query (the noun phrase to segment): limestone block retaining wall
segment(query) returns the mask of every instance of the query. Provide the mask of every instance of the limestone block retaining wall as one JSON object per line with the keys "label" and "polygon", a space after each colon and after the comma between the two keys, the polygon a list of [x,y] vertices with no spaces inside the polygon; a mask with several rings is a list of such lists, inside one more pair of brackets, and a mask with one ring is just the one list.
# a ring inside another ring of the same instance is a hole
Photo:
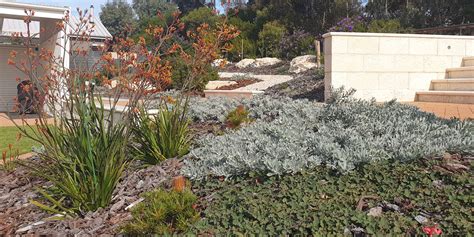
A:
{"label": "limestone block retaining wall", "polygon": [[324,35],[325,79],[325,97],[329,96],[331,87],[336,88],[343,86],[347,88],[353,88],[357,90],[356,94],[357,98],[369,99],[373,97],[378,101],[387,101],[393,99],[401,101],[414,101],[416,91],[426,91],[430,89],[431,79],[445,79],[446,69],[461,66],[462,58],[468,56],[474,56],[474,36],[423,35],[419,34],[396,34],[331,32]]}

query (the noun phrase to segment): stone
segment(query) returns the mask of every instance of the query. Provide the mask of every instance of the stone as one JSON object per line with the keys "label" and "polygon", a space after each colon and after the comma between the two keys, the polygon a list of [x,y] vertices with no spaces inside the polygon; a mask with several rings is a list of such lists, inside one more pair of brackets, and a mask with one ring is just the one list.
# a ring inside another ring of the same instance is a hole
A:
{"label": "stone", "polygon": [[307,70],[317,68],[316,60],[316,56],[312,55],[306,55],[302,56],[299,56],[294,58],[290,63],[290,67],[289,72],[292,73],[301,73],[307,71]]}
{"label": "stone", "polygon": [[235,64],[235,65],[237,68],[241,68],[242,70],[242,68],[253,67],[254,64],[256,60],[254,59],[242,59],[242,60]]}
{"label": "stone", "polygon": [[400,207],[399,206],[395,204],[389,204],[391,203],[387,204],[386,203],[386,207],[391,210],[398,212],[400,211]]}
{"label": "stone", "polygon": [[145,182],[142,180],[140,180],[137,184],[135,188],[137,189],[141,189],[143,186]]}
{"label": "stone", "polygon": [[264,58],[257,58],[254,63],[254,67],[261,67],[272,66],[278,64],[282,62],[283,61],[277,58],[266,57]]}
{"label": "stone", "polygon": [[123,199],[114,204],[112,206],[110,209],[111,212],[115,212],[119,210],[125,205],[125,201]]}
{"label": "stone", "polygon": [[217,59],[215,60],[210,64],[214,67],[220,67],[224,66],[228,64],[228,61],[224,59]]}
{"label": "stone", "polygon": [[421,215],[417,215],[416,217],[415,215],[415,220],[421,224],[424,224],[428,222],[429,221],[428,218],[425,217]]}
{"label": "stone", "polygon": [[370,216],[377,217],[382,215],[382,207],[374,207],[370,209],[369,208],[369,213],[366,215]]}

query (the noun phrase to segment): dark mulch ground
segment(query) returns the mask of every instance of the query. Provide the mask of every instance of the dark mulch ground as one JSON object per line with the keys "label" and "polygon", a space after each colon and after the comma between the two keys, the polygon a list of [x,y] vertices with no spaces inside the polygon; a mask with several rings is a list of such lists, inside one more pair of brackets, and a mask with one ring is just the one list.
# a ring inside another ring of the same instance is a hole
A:
{"label": "dark mulch ground", "polygon": [[225,124],[221,123],[213,122],[201,122],[197,123],[191,123],[190,128],[193,132],[193,136],[196,138],[204,136],[210,134],[216,135],[220,135],[225,133],[226,128]]}
{"label": "dark mulch ground", "polygon": [[232,90],[250,85],[261,81],[261,80],[253,78],[246,78],[244,79],[234,80],[237,84],[222,86],[215,89],[217,90]]}
{"label": "dark mulch ground", "polygon": [[[140,194],[144,192],[153,190],[159,187],[170,187],[172,178],[178,176],[182,165],[181,160],[169,159],[160,165],[141,168],[136,164],[128,169],[123,175],[123,177],[115,191],[111,205],[104,209],[100,209],[94,212],[85,213],[83,217],[69,218],[62,220],[46,220],[54,214],[48,213],[29,203],[30,200],[42,200],[40,196],[34,187],[49,187],[47,182],[31,175],[27,169],[23,167],[18,167],[14,172],[8,173],[0,170],[0,236],[20,234],[24,235],[27,234],[55,236],[84,236],[113,235],[118,233],[118,229],[123,223],[131,218],[131,214],[129,210],[124,209],[140,200]],[[40,162],[36,159],[32,159],[32,162]]]}
{"label": "dark mulch ground", "polygon": [[273,86],[265,90],[265,94],[269,95],[278,96],[284,96],[289,97],[295,99],[310,99],[308,100],[323,102],[324,100],[324,73],[319,70],[309,70],[305,72],[300,74],[296,74],[294,79],[284,83]]}
{"label": "dark mulch ground", "polygon": [[224,67],[224,68],[220,69],[220,71],[225,72],[229,72],[250,73],[254,74],[271,75],[286,75],[290,74],[288,71],[290,67],[290,62],[283,62],[275,65],[264,67],[257,67],[259,68],[252,67],[242,68],[242,69],[235,66],[235,64],[229,64]]}

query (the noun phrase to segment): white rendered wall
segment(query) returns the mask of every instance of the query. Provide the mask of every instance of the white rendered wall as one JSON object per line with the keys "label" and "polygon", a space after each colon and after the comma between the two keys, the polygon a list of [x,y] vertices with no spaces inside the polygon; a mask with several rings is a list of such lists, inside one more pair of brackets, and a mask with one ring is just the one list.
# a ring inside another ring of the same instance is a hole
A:
{"label": "white rendered wall", "polygon": [[430,89],[431,79],[445,79],[446,69],[461,66],[462,58],[466,56],[474,56],[474,36],[419,35],[413,34],[352,33],[340,32],[332,32],[324,35],[325,83],[325,97],[329,96],[331,87],[336,88],[343,86],[347,89],[352,88],[357,90],[355,96],[364,99],[374,98],[378,101],[387,101],[393,99],[400,101],[413,101],[417,91],[426,91]]}

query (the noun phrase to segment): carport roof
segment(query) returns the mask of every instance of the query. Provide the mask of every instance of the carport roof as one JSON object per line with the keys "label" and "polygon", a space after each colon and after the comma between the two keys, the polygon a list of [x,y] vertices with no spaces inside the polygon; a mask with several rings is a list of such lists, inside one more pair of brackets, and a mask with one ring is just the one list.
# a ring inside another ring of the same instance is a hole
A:
{"label": "carport roof", "polygon": [[[26,26],[22,19],[25,15],[25,9],[34,10],[35,14],[33,20],[39,20],[40,18],[63,19],[65,11],[69,10],[69,7],[59,7],[33,4],[10,2],[3,2],[0,0],[0,36],[9,36],[15,32],[26,32]],[[97,16],[93,16],[92,19],[95,26],[90,36],[97,39],[102,39],[111,38],[112,36]],[[69,25],[72,29],[70,30],[75,33],[75,29],[80,22],[79,18],[71,13]],[[40,25],[38,21],[33,21],[30,25],[30,31],[33,34],[40,32]]]}

